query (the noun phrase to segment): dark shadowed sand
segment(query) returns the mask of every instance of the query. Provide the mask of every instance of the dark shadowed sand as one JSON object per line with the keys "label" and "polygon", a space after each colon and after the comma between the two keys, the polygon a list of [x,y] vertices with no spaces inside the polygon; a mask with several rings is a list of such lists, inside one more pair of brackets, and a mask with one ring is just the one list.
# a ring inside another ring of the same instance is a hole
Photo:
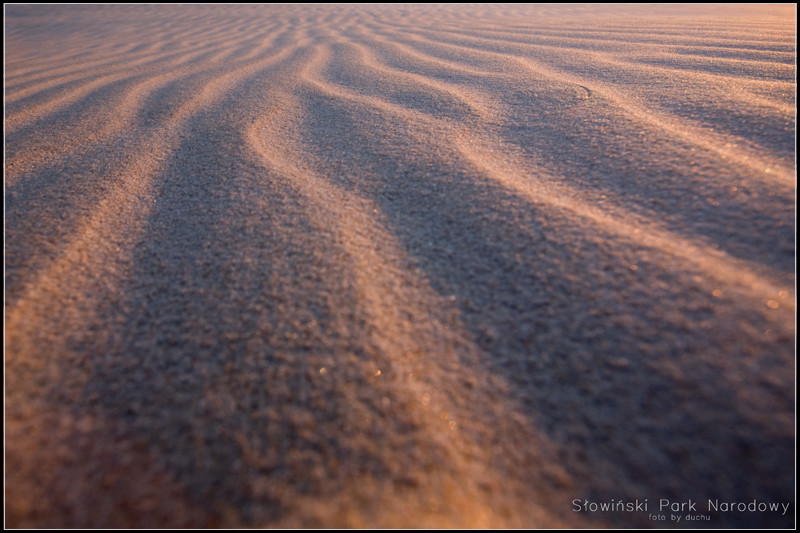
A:
{"label": "dark shadowed sand", "polygon": [[[795,493],[795,226],[796,6],[671,7],[323,6],[5,6],[5,501],[7,527],[416,527],[793,526]],[[709,502],[789,504],[789,512],[709,508]],[[602,512],[592,505],[639,502],[639,509]],[[661,500],[695,503],[693,510],[658,509]]]}

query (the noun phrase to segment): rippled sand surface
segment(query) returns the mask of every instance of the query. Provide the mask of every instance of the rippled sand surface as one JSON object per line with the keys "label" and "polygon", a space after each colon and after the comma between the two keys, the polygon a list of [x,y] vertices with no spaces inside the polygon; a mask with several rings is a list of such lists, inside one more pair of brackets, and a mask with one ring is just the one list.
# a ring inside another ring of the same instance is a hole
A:
{"label": "rippled sand surface", "polygon": [[643,512],[585,512],[572,502],[636,502],[694,502],[709,526],[792,527],[794,512],[705,512],[708,501],[794,503],[796,6],[676,8],[667,6],[578,7],[414,6],[5,6],[5,409],[6,525],[14,527],[254,527],[518,527],[667,526]]}

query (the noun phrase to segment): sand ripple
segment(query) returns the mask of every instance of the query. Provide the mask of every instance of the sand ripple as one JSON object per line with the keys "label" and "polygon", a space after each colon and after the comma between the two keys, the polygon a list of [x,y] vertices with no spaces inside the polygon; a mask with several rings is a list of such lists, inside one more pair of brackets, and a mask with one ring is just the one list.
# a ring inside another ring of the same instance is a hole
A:
{"label": "sand ripple", "polygon": [[[538,6],[302,6],[18,6],[6,6],[5,144],[6,510],[10,527],[575,527],[652,525],[647,513],[575,513],[572,500],[794,501],[795,137],[796,25],[791,7],[731,7],[722,19],[710,8]],[[791,527],[791,517],[767,513],[709,513],[714,526]]]}

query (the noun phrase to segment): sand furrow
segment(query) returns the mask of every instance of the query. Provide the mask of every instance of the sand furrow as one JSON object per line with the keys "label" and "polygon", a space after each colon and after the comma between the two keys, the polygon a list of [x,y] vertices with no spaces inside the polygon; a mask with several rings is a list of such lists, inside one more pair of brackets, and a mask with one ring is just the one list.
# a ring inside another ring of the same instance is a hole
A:
{"label": "sand furrow", "polygon": [[[107,75],[115,72],[157,68],[161,66],[168,68],[174,68],[194,57],[207,57],[209,49],[226,49],[231,48],[230,43],[223,43],[223,46],[207,46],[200,49],[194,47],[179,51],[173,50],[161,52],[148,52],[140,54],[134,54],[122,53],[120,58],[114,62],[83,63],[78,65],[72,64],[65,65],[63,60],[56,63],[57,67],[42,69],[42,77],[24,80],[7,85],[7,103],[11,103],[30,95],[50,88],[69,87],[76,80],[86,81],[95,76]],[[16,85],[21,87],[15,90]]]}
{"label": "sand furrow", "polygon": [[[517,46],[532,45],[563,50],[572,48],[603,52],[604,48],[623,53],[653,53],[651,52],[682,54],[711,58],[717,58],[719,54],[731,56],[738,59],[749,58],[753,61],[765,61],[792,64],[791,46],[771,50],[762,43],[754,43],[749,47],[739,39],[735,39],[729,46],[720,46],[720,37],[703,40],[691,38],[680,44],[674,44],[681,38],[674,36],[659,40],[652,39],[652,33],[641,33],[645,39],[638,40],[630,38],[638,34],[627,28],[610,28],[601,35],[595,32],[573,26],[564,26],[558,29],[533,31],[497,29],[493,30],[475,30],[474,36]],[[459,37],[461,32],[456,28],[442,31]]]}
{"label": "sand furrow", "polygon": [[[61,242],[63,237],[79,230],[87,217],[91,226],[99,225],[94,218],[98,214],[91,208],[109,194],[114,195],[112,183],[125,176],[126,172],[119,172],[112,162],[124,168],[132,164],[140,165],[138,154],[156,154],[156,159],[164,159],[163,151],[153,145],[143,144],[140,139],[131,139],[124,131],[143,120],[138,115],[147,103],[153,109],[152,95],[166,100],[166,112],[158,114],[154,120],[146,120],[143,125],[159,143],[175,143],[182,125],[190,116],[199,112],[241,79],[291,55],[292,48],[282,48],[271,55],[210,74],[206,66],[199,66],[195,81],[192,71],[184,72],[176,79],[192,81],[175,95],[169,91],[160,96],[157,92],[176,76],[154,78],[141,84],[133,90],[124,94],[114,113],[100,122],[104,127],[94,134],[89,128],[89,123],[72,127],[84,132],[85,138],[73,144],[68,142],[63,147],[56,138],[53,148],[47,150],[47,145],[32,157],[25,152],[12,156],[6,163],[12,166],[6,173],[6,186],[9,191],[9,215],[18,221],[18,227],[8,237],[10,241],[27,240],[33,250],[23,255],[9,253],[7,266],[8,302],[16,304],[18,298],[23,298],[23,287],[40,277],[52,278],[45,266],[61,254],[70,255],[71,241]],[[39,217],[41,198],[58,198],[47,209],[52,213],[58,213],[57,218]],[[84,178],[87,167],[95,171],[108,172],[114,177],[100,175],[93,179]],[[122,201],[127,193],[119,193],[114,201]],[[93,162],[98,158],[104,160],[102,167]],[[72,197],[64,192],[65,187],[78,197]]]}
{"label": "sand furrow", "polygon": [[[153,199],[152,178],[157,169],[178,140],[183,126],[190,116],[203,111],[223,97],[226,91],[253,73],[285,58],[294,52],[288,47],[271,57],[218,75],[198,88],[193,96],[174,111],[162,127],[151,133],[151,139],[132,151],[139,154],[148,154],[147,158],[141,158],[119,171],[119,182],[92,211],[90,218],[80,224],[73,239],[65,246],[58,259],[35,276],[36,280],[28,283],[24,295],[14,307],[8,310],[7,321],[13,333],[8,338],[9,354],[27,353],[26,345],[37,337],[25,325],[29,316],[49,315],[55,311],[42,308],[33,311],[30,306],[36,309],[55,294],[65,294],[58,300],[70,304],[82,294],[92,294],[93,290],[83,284],[101,283],[103,287],[116,277],[113,273],[116,265],[109,260],[130,246],[137,236],[137,229],[146,217]],[[75,287],[62,285],[62,279],[71,277],[76,283]],[[87,272],[82,276],[67,276],[66,272]],[[60,315],[64,310],[56,310],[55,316]],[[110,269],[106,276],[99,273]],[[124,255],[117,260],[125,262]],[[16,347],[17,340],[23,345]],[[89,309],[81,309],[85,314]]]}
{"label": "sand furrow", "polygon": [[[709,85],[726,85],[725,98],[727,106],[734,102],[745,107],[755,107],[760,111],[768,107],[778,118],[794,115],[794,106],[781,101],[759,95],[758,90],[790,95],[793,85],[789,83],[758,79],[748,80],[744,83],[738,83],[734,86],[730,87],[731,77],[710,73],[693,71],[681,72],[671,67],[648,64],[646,68],[650,73],[657,72],[672,78],[678,73],[683,78],[680,82],[696,86],[699,79]],[[408,56],[426,62],[432,62],[438,66],[451,68],[455,73],[482,76],[489,75],[485,72],[475,70],[463,65],[424,55],[401,43],[387,40],[384,36],[372,33],[368,37],[401,50]],[[582,50],[582,62],[588,56],[595,60],[593,63],[617,67],[622,66],[630,68],[638,67],[638,71],[631,71],[641,73],[641,65],[636,64],[637,58],[627,58],[617,53],[613,56],[606,53]],[[496,77],[507,77],[507,73],[496,73]],[[654,84],[660,82],[665,84],[665,80],[655,80]],[[559,51],[557,44],[551,47]]]}
{"label": "sand furrow", "polygon": [[[113,51],[97,50],[92,53],[83,53],[77,57],[52,55],[47,61],[37,61],[34,72],[25,68],[28,64],[9,65],[9,79],[11,88],[16,84],[35,82],[42,77],[56,79],[60,75],[65,76],[67,81],[75,74],[89,75],[116,67],[122,68],[143,66],[167,60],[172,57],[182,55],[190,52],[201,53],[205,50],[229,46],[232,40],[227,32],[221,32],[219,27],[210,32],[207,27],[199,31],[204,35],[203,43],[174,41],[166,38],[158,27],[148,29],[140,36],[142,44],[128,45],[127,36],[120,38],[118,46],[112,46]],[[215,39],[215,33],[220,33],[221,37]],[[181,39],[187,39],[189,35],[181,35]],[[242,40],[244,36],[237,36],[236,40]],[[113,41],[106,44],[109,46],[113,45]],[[66,49],[65,54],[72,53]]]}
{"label": "sand furrow", "polygon": [[[544,188],[529,178],[530,172],[525,165],[514,161],[514,154],[504,153],[501,148],[490,140],[474,143],[459,142],[459,147],[466,158],[490,176],[523,195],[533,203],[544,203],[570,211],[576,216],[585,218],[611,234],[632,240],[643,246],[649,247],[677,257],[730,288],[745,295],[757,303],[763,303],[763,307],[757,308],[762,314],[774,317],[767,304],[786,288],[786,284],[775,284],[771,278],[759,273],[763,269],[757,264],[729,257],[725,253],[702,241],[685,239],[662,229],[651,221],[640,219],[632,213],[616,208],[612,214],[577,198],[573,191],[565,190],[549,184]],[[786,311],[781,313],[781,325],[789,330],[795,306],[794,298],[785,301]],[[541,173],[536,177],[541,179]]]}
{"label": "sand furrow", "polygon": [[[27,139],[34,137],[34,130],[39,146],[33,157],[28,150],[7,154],[6,167],[16,167],[15,171],[6,174],[6,186],[10,187],[23,178],[19,172],[24,167],[36,167],[41,161],[67,154],[73,150],[84,149],[103,141],[118,132],[133,125],[133,120],[141,110],[143,104],[153,92],[175,80],[182,80],[191,75],[209,70],[209,66],[204,63],[192,65],[196,58],[188,57],[168,71],[141,74],[119,81],[108,81],[100,86],[90,95],[91,107],[85,115],[71,110],[61,113],[70,121],[64,124],[49,117],[37,117],[32,124],[26,124],[17,131],[8,132],[9,136]],[[58,138],[51,142],[47,142],[47,130],[54,131]],[[69,107],[79,109],[88,107],[86,102],[75,102]],[[103,91],[111,93],[106,97],[100,97]],[[82,131],[81,135],[71,134],[75,130]],[[48,123],[45,118],[51,119]]]}
{"label": "sand furrow", "polygon": [[[52,87],[38,87],[27,99],[44,101],[35,103],[21,102],[24,106],[20,112],[12,112],[6,119],[6,131],[11,134],[21,127],[42,119],[67,106],[79,101],[91,98],[93,94],[110,85],[120,82],[130,82],[137,77],[136,70],[127,65],[122,65],[116,74],[109,74],[107,69],[102,69],[103,73],[91,81],[83,82],[75,88],[63,90],[58,86]],[[142,65],[142,75],[147,75],[153,72],[185,74],[185,69],[197,65],[206,70],[224,64],[224,60],[236,50],[236,44],[227,43],[224,47],[215,50],[190,53],[174,56],[164,63],[160,61],[154,65]],[[75,79],[92,79],[85,74],[78,74]],[[56,96],[48,96],[52,92]]]}
{"label": "sand furrow", "polygon": [[[677,52],[672,54],[664,53],[672,47],[649,44],[632,45],[629,41],[620,39],[613,42],[614,46],[601,47],[585,36],[575,37],[563,34],[562,38],[574,40],[575,59],[577,63],[591,63],[596,67],[600,65],[626,66],[630,68],[637,67],[640,74],[643,67],[649,72],[662,72],[667,76],[679,74],[686,78],[685,82],[693,81],[696,86],[698,80],[706,80],[715,85],[736,83],[741,89],[737,90],[728,88],[727,93],[737,98],[739,104],[751,104],[755,95],[743,88],[750,85],[775,86],[784,85],[788,95],[790,82],[783,82],[761,76],[737,79],[727,72],[723,75],[694,68],[681,68],[675,65],[656,64],[655,56],[667,58],[681,54]],[[521,41],[517,35],[511,38],[514,46],[528,54],[542,52],[546,55],[553,52],[564,53],[564,42],[543,43],[539,41]],[[721,53],[742,55],[747,49],[692,46],[694,47],[678,47],[681,53],[692,57],[700,55],[705,48]],[[793,108],[783,103],[763,100],[764,105],[775,108],[784,115],[793,113]],[[793,56],[791,52],[773,52],[779,55],[780,60],[773,58],[777,62],[784,62],[790,66]],[[485,41],[494,42],[506,33],[501,32],[485,37]],[[705,59],[716,61],[718,57],[710,55]],[[760,68],[757,60],[751,64],[756,69]],[[773,55],[767,55],[764,60],[768,61]],[[638,72],[631,72],[631,77]]]}
{"label": "sand furrow", "polygon": [[[513,506],[513,489],[520,481],[483,469],[480,458],[482,453],[476,443],[487,439],[482,421],[496,418],[498,413],[477,411],[475,404],[487,405],[472,393],[465,396],[462,383],[476,383],[481,377],[468,371],[476,364],[464,364],[474,350],[457,331],[435,318],[441,311],[430,311],[441,299],[420,279],[411,272],[398,270],[397,265],[404,263],[405,254],[387,231],[381,227],[379,215],[371,214],[371,203],[339,189],[295,161],[291,150],[270,136],[263,138],[259,131],[284,130],[278,123],[281,119],[272,114],[265,121],[254,124],[250,134],[250,141],[256,151],[262,155],[268,168],[289,181],[309,202],[309,210],[315,225],[333,231],[336,243],[346,254],[349,270],[353,273],[358,306],[366,316],[374,345],[378,347],[385,362],[378,365],[390,368],[400,378],[392,385],[394,393],[410,403],[422,402],[425,407],[432,407],[419,423],[431,448],[445,447],[448,458],[419,488],[423,493],[442,483],[450,487],[435,500],[440,514],[432,523],[440,527],[463,524],[486,526],[504,524],[502,518],[492,518],[499,509],[484,499],[475,482],[495,486],[506,485],[494,498]],[[402,524],[407,520],[394,497],[383,495],[378,501],[382,509],[379,523]],[[541,503],[525,511],[533,522],[540,525],[559,523],[546,513],[546,506]],[[528,447],[540,469],[545,469],[547,449],[540,444]],[[282,114],[294,114],[290,96],[278,97]],[[426,523],[430,519],[418,514],[410,524]],[[426,356],[435,345],[436,360],[426,360]],[[558,477],[566,475],[556,469],[547,475]],[[515,440],[527,431],[517,426]],[[529,470],[527,475],[541,477],[541,471]],[[530,444],[538,439],[531,434],[526,439]]]}
{"label": "sand furrow", "polygon": [[[65,114],[71,121],[66,124],[42,124],[41,119],[28,127],[37,131],[38,149],[33,157],[29,151],[20,151],[25,157],[20,157],[15,153],[7,154],[6,164],[7,168],[15,167],[15,171],[6,173],[5,181],[7,188],[23,178],[20,173],[23,168],[35,167],[42,161],[79,149],[85,150],[107,139],[124,128],[131,127],[135,118],[141,114],[141,107],[153,92],[174,81],[190,79],[194,76],[218,68],[225,57],[237,50],[237,45],[230,45],[211,54],[204,52],[183,56],[179,62],[155,71],[148,71],[126,79],[121,83],[107,82],[114,89],[106,102],[95,96],[87,117],[75,112]],[[257,61],[280,40],[284,34],[278,32],[259,36],[254,46],[249,46],[238,60],[231,62],[229,57],[225,67],[245,66]],[[49,144],[47,140],[46,129],[52,129],[57,139]],[[23,131],[18,133],[22,139],[32,137]],[[81,135],[70,134],[72,130],[82,131]]]}
{"label": "sand furrow", "polygon": [[[122,52],[115,61],[108,61],[108,54],[103,54],[96,63],[86,62],[76,65],[64,66],[64,60],[54,63],[56,68],[41,69],[49,80],[41,82],[27,80],[23,89],[19,91],[13,91],[14,84],[7,85],[7,104],[12,103],[21,98],[49,89],[58,89],[62,86],[69,86],[69,81],[82,80],[81,84],[65,94],[65,90],[60,90],[59,98],[72,102],[79,94],[83,94],[91,87],[117,79],[113,74],[122,72],[129,74],[139,69],[145,70],[162,69],[177,69],[192,61],[203,61],[207,66],[223,60],[238,49],[246,41],[257,44],[254,49],[248,50],[249,55],[239,60],[248,59],[259,53],[259,49],[269,45],[269,41],[264,42],[264,36],[272,32],[263,27],[251,28],[254,22],[244,20],[216,26],[212,32],[204,28],[167,38],[161,35],[162,43],[181,42],[202,35],[203,39],[198,43],[189,42],[177,50],[172,45],[166,50],[149,50],[153,45],[133,53]],[[15,123],[13,114],[6,117],[6,128],[13,127]],[[14,69],[9,69],[9,77],[14,80]],[[28,105],[26,111],[30,114],[32,106]],[[231,39],[231,34],[235,29],[235,38]],[[259,36],[251,36],[254,29]],[[30,86],[31,81],[36,85]],[[55,103],[48,102],[51,106]]]}
{"label": "sand furrow", "polygon": [[[767,278],[756,273],[761,269],[758,265],[727,257],[709,244],[685,239],[671,233],[618,207],[612,215],[578,198],[574,191],[555,184],[555,180],[543,181],[544,173],[526,169],[524,164],[513,162],[514,156],[505,152],[493,138],[472,135],[468,142],[454,135],[454,144],[468,161],[492,178],[520,193],[531,202],[569,210],[575,216],[585,218],[615,235],[634,240],[640,244],[681,258],[708,275],[754,300],[763,302],[763,313],[772,315],[766,304],[786,287],[776,285]],[[328,95],[353,101],[394,115],[415,124],[421,131],[432,130],[437,132],[452,131],[453,125],[441,119],[372,97],[362,95],[322,80],[317,73],[324,60],[320,58],[316,65],[312,64],[303,74],[306,80]],[[793,299],[786,302],[787,313],[783,314],[784,325],[789,324],[794,306]],[[475,99],[464,99],[476,108]],[[419,138],[420,142],[428,142],[423,133]],[[448,142],[443,137],[439,143]]]}
{"label": "sand furrow", "polygon": [[[406,403],[424,405],[426,412],[418,423],[431,448],[445,447],[448,458],[419,488],[423,493],[440,484],[451,485],[436,504],[440,509],[439,519],[417,515],[415,524],[431,520],[439,526],[459,524],[498,525],[506,522],[497,514],[499,502],[513,506],[515,487],[536,479],[543,485],[564,481],[565,474],[544,458],[551,452],[543,442],[529,448],[530,455],[522,460],[535,465],[526,472],[528,479],[513,479],[511,472],[492,472],[474,460],[486,453],[477,444],[497,437],[486,433],[487,424],[501,416],[510,416],[514,409],[507,404],[500,413],[482,395],[498,393],[482,386],[478,391],[464,388],[463,383],[478,383],[482,378],[473,370],[479,366],[476,349],[453,322],[445,300],[435,293],[407,262],[406,253],[383,225],[381,214],[373,208],[374,203],[338,186],[315,171],[320,165],[306,154],[298,160],[297,154],[305,151],[302,144],[295,144],[292,123],[305,113],[294,93],[311,72],[325,64],[331,51],[317,47],[314,56],[301,68],[296,69],[298,80],[293,88],[288,82],[294,74],[269,93],[270,110],[247,129],[247,140],[271,174],[285,180],[308,202],[307,213],[319,231],[331,232],[334,243],[344,251],[348,271],[353,277],[357,313],[364,313],[369,339],[358,342],[377,346],[384,363],[396,377],[391,390]],[[377,523],[402,524],[406,520],[393,497],[380,496],[383,517]],[[507,437],[512,442],[521,438],[532,443],[541,439],[517,417]],[[541,525],[559,523],[545,511],[546,505],[539,504],[526,511],[529,519]],[[476,488],[476,482],[503,488],[487,502]],[[398,439],[389,429],[388,443]],[[403,451],[394,450],[400,462]]]}
{"label": "sand furrow", "polygon": [[[572,78],[555,107],[541,93],[549,91],[540,78],[512,85],[512,75],[500,83],[498,77],[483,78],[484,83],[500,87],[514,87],[492,94],[493,106],[501,112],[484,118],[497,124],[505,124],[502,132],[494,128],[492,134],[500,134],[506,142],[534,159],[537,166],[544,164],[550,176],[563,176],[570,188],[577,187],[589,192],[591,201],[596,202],[599,196],[604,204],[619,194],[625,194],[616,204],[625,211],[631,210],[648,217],[657,216],[669,222],[669,229],[690,236],[699,229],[729,253],[748,260],[759,255],[753,250],[746,252],[735,228],[735,220],[723,221],[718,218],[740,210],[756,210],[765,220],[760,229],[778,244],[765,264],[781,264],[786,262],[790,249],[783,244],[786,232],[781,227],[789,224],[791,206],[786,195],[790,181],[772,179],[772,166],[754,169],[740,166],[741,158],[731,158],[729,154],[742,152],[739,136],[728,136],[724,154],[668,141],[664,145],[660,139],[674,137],[670,131],[665,131],[657,124],[641,124],[639,118],[629,116],[624,108],[618,111],[614,100],[607,101],[595,93],[595,99]],[[659,164],[651,165],[650,160],[669,160],[670,157],[690,161],[690,168],[670,170]],[[548,115],[566,116],[577,122],[575,127],[553,129],[547,125],[560,123],[547,119]],[[589,165],[588,171],[573,177],[569,172],[569,163],[580,159]],[[432,66],[424,70],[431,76],[448,81],[448,71],[438,71]],[[736,211],[708,209],[721,204],[717,201],[737,203]],[[685,197],[697,206],[695,211],[680,213]],[[618,144],[614,139],[630,139],[631,135],[644,141],[636,147],[629,142]],[[754,201],[767,196],[780,198],[778,203]],[[782,120],[763,131],[773,132],[775,127],[785,129]],[[471,125],[462,129],[462,134],[470,136],[475,128]],[[749,197],[737,196],[746,188],[753,191]],[[719,135],[728,128],[718,128],[711,135]],[[630,178],[640,173],[645,173],[633,183]],[[629,134],[621,135],[620,128],[629,128]],[[671,156],[664,151],[665,147],[676,152]],[[420,69],[418,60],[408,64]],[[468,79],[455,78],[463,86]],[[713,171],[714,166],[723,167],[725,171]],[[627,188],[619,188],[624,179]],[[719,229],[711,229],[711,220]],[[687,222],[694,227],[687,232]],[[677,172],[686,177],[677,179]]]}
{"label": "sand furrow", "polygon": [[[328,55],[322,56],[304,74],[319,95],[308,94],[308,109],[315,109],[315,117],[304,137],[310,150],[328,155],[318,168],[348,189],[358,191],[375,201],[393,221],[392,226],[397,234],[401,235],[407,249],[422,261],[438,263],[425,266],[425,272],[436,281],[437,289],[444,294],[454,293],[463,314],[470,316],[469,328],[485,350],[484,357],[501,369],[505,367],[501,354],[506,350],[524,350],[509,339],[517,339],[525,346],[532,342],[536,347],[529,352],[533,358],[531,364],[543,364],[534,354],[542,355],[549,350],[545,336],[534,335],[535,340],[526,337],[524,332],[516,331],[502,318],[486,323],[476,305],[494,309],[499,303],[476,287],[484,283],[490,288],[486,292],[504,294],[508,291],[521,290],[535,284],[530,278],[533,272],[546,271],[553,250],[539,253],[538,261],[528,260],[515,268],[512,254],[510,264],[491,252],[486,243],[473,242],[471,247],[466,244],[477,239],[472,235],[490,231],[476,223],[482,219],[482,210],[490,211],[484,214],[492,225],[501,225],[500,217],[495,209],[505,212],[509,207],[505,201],[493,208],[490,202],[480,202],[487,194],[483,186],[476,186],[485,178],[457,163],[449,163],[440,133],[446,133],[440,128],[431,128],[422,123],[417,123],[411,116],[424,123],[424,118],[415,110],[403,110],[402,106],[379,102],[377,98],[360,96],[355,90],[334,85],[324,79],[323,73],[346,68],[335,64],[336,47],[332,46]],[[678,300],[681,306],[694,299],[690,294],[702,286],[692,287],[692,276],[701,277],[699,272],[680,258],[675,262],[666,254],[646,254],[626,260],[628,243],[621,239],[602,239],[591,219],[582,223],[573,213],[559,220],[558,209],[536,209],[549,222],[560,221],[544,242],[554,240],[569,251],[559,260],[575,266],[575,277],[566,277],[574,283],[607,259],[593,258],[581,267],[574,263],[581,263],[586,244],[578,245],[573,239],[580,241],[593,235],[609,245],[606,250],[616,257],[618,274],[627,286],[645,284],[649,276],[661,277],[652,273],[638,280],[636,274],[627,277],[623,272],[636,272],[631,265],[638,269],[651,268],[644,265],[661,264],[679,278],[673,281],[676,292],[662,298],[662,302]],[[786,315],[771,315],[767,305],[761,302],[740,301],[736,295],[729,300],[712,305],[716,313],[731,305],[739,319],[778,326],[785,339],[791,330],[791,324],[785,320]],[[544,246],[541,237],[537,237],[537,222],[528,220],[519,227],[512,224],[503,226],[505,231],[511,231],[515,238],[505,237],[501,230],[489,242],[505,242],[514,249],[512,243],[517,243],[517,262],[525,250],[537,250]],[[619,487],[630,483],[619,481],[630,474],[615,473],[605,480],[584,472],[578,476],[598,490],[606,483]],[[574,296],[590,305],[604,298],[603,291],[588,284]],[[416,146],[432,144],[439,148],[431,156],[438,164],[415,160],[423,157],[414,150]],[[590,326],[581,321],[574,330],[554,334],[557,338],[570,339],[581,336]],[[718,353],[722,345],[732,346],[724,340],[726,335],[715,332],[708,348],[708,353]],[[695,323],[686,343],[693,345],[706,335]],[[509,287],[510,281],[500,273],[509,271],[526,280],[518,286]],[[557,290],[542,288],[548,295],[542,302],[558,300],[557,294],[565,289],[556,282]],[[722,445],[713,453],[719,457],[732,457],[736,452]],[[579,461],[569,457],[564,464],[571,471],[580,473]],[[747,339],[741,338],[742,346],[761,343],[752,330]],[[534,207],[526,199],[522,205],[516,204],[515,210],[529,211]],[[370,158],[361,157],[348,146],[359,146],[362,151],[371,154]],[[340,137],[336,131],[348,132],[349,143],[333,140]],[[608,354],[625,353],[627,349],[620,346],[608,348]],[[538,387],[545,387],[544,395],[561,393],[541,382]],[[632,319],[631,329],[648,328],[636,319]],[[708,375],[709,370],[698,367],[691,372],[696,375]],[[416,154],[393,163],[397,153]],[[733,372],[739,357],[734,357],[725,373]],[[561,445],[569,451],[569,437],[560,437]],[[697,300],[713,301],[714,296],[706,292]],[[646,356],[634,356],[635,364],[645,364]],[[490,268],[480,264],[479,256],[486,255]],[[650,479],[647,483],[668,490],[667,486]],[[502,194],[496,190],[490,195],[501,203]],[[375,112],[368,109],[377,105],[390,112]],[[453,204],[466,203],[470,208],[453,209]],[[659,431],[671,432],[670,423],[665,423]],[[599,466],[604,458],[590,468],[610,472]],[[755,419],[751,419],[743,426],[758,425]],[[714,469],[726,463],[722,460],[709,468]],[[446,167],[441,173],[426,170]],[[711,363],[713,358],[700,357],[706,363]],[[692,413],[685,411],[682,416],[696,417]],[[364,84],[355,82],[359,92]],[[536,291],[527,295],[536,300]],[[697,399],[705,406],[710,401]],[[544,287],[553,287],[553,279]],[[566,350],[560,357],[569,357]],[[691,386],[684,382],[679,388]],[[718,392],[726,396],[732,392]],[[771,409],[765,405],[757,409]],[[374,131],[385,132],[375,136]],[[486,272],[498,272],[495,276]],[[675,326],[661,325],[669,329]],[[679,380],[688,379],[687,374]],[[670,285],[661,285],[663,290]],[[526,379],[515,374],[515,378]],[[583,228],[578,230],[573,224]]]}
{"label": "sand furrow", "polygon": [[[94,206],[90,214],[72,231],[68,241],[58,253],[58,257],[42,268],[26,282],[22,296],[6,309],[6,373],[19,382],[28,378],[29,386],[8,392],[17,408],[7,410],[7,426],[10,433],[21,437],[6,449],[10,457],[17,457],[21,460],[14,472],[21,487],[34,492],[42,502],[54,497],[61,502],[70,523],[120,523],[116,510],[129,505],[146,507],[149,498],[173,494],[168,505],[174,513],[179,499],[187,497],[184,486],[172,484],[159,459],[140,454],[142,475],[104,502],[113,510],[96,514],[83,512],[71,502],[73,496],[50,493],[49,482],[36,486],[38,476],[30,478],[31,456],[23,451],[26,446],[62,447],[61,459],[51,462],[49,477],[71,469],[82,453],[91,453],[78,442],[83,430],[67,436],[67,442],[54,443],[44,434],[29,431],[30,416],[42,419],[68,420],[74,414],[60,413],[60,408],[41,395],[42,375],[48,379],[69,379],[72,384],[86,381],[80,369],[68,378],[60,367],[60,358],[68,357],[85,373],[87,360],[80,355],[81,347],[110,341],[96,330],[98,321],[126,306],[120,290],[121,283],[129,276],[132,247],[139,240],[157,199],[158,180],[170,155],[180,141],[185,126],[192,117],[209,109],[236,84],[292,54],[292,48],[284,48],[274,55],[221,74],[204,84],[192,98],[182,104],[164,125],[130,147],[134,154],[148,154],[121,165],[116,172],[114,187]],[[104,431],[120,431],[115,420],[105,420],[85,411],[78,419],[98,432],[100,454],[132,453],[127,442]],[[194,511],[194,518],[182,513],[168,518],[158,510],[156,523],[205,524],[204,514]],[[17,517],[39,507],[18,499],[13,501],[9,512]],[[133,523],[144,524],[139,516]],[[90,482],[86,490],[95,490]],[[85,494],[83,487],[76,494]]]}
{"label": "sand furrow", "polygon": [[[470,54],[493,59],[498,62],[510,62],[523,68],[536,75],[543,75],[550,79],[573,84],[578,87],[585,87],[612,101],[638,120],[652,125],[667,132],[680,140],[691,143],[702,149],[712,151],[741,165],[750,168],[758,179],[774,181],[788,187],[794,184],[795,178],[793,170],[773,159],[766,159],[761,156],[756,146],[750,146],[745,139],[734,137],[710,134],[682,117],[666,114],[641,103],[641,99],[615,85],[611,85],[598,80],[584,78],[527,57],[487,50],[446,41],[440,38],[434,39],[425,38],[414,32],[414,38],[446,50],[459,51]],[[481,39],[471,38],[462,38],[459,42],[471,42],[480,43]],[[486,45],[492,44],[489,40],[483,40]],[[731,148],[736,143],[736,150]]]}
{"label": "sand furrow", "polygon": [[[658,226],[618,207],[611,214],[577,198],[576,191],[558,185],[540,169],[529,170],[524,163],[514,161],[515,157],[493,138],[471,133],[469,143],[462,137],[454,136],[455,145],[469,162],[536,204],[543,203],[571,211],[574,216],[584,217],[614,234],[634,240],[645,246],[655,248],[689,262],[708,275],[748,293],[750,297],[765,304],[786,287],[772,284],[768,278],[753,273],[763,269],[757,265],[727,257],[707,243],[685,239],[658,228]],[[418,130],[419,142],[428,142],[423,131],[428,130],[440,132],[452,129],[453,125],[412,109],[370,96],[361,95],[344,87],[330,83],[319,76],[321,60],[304,72],[304,76],[316,88],[337,99],[346,99],[396,116],[418,127],[407,132],[412,135]],[[491,114],[485,106],[477,107],[476,99],[464,100],[484,114]],[[788,313],[783,317],[787,321],[794,307],[793,300],[788,300]],[[763,312],[772,315],[764,304]],[[376,67],[368,60],[364,65]],[[458,94],[453,90],[448,94]]]}

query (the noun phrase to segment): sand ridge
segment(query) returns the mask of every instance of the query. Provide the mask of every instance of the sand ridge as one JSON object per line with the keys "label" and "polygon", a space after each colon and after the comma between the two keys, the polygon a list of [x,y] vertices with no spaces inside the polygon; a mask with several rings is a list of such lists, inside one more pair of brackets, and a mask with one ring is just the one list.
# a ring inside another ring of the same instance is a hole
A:
{"label": "sand ridge", "polygon": [[[653,526],[646,513],[577,513],[572,500],[793,501],[794,421],[795,23],[785,8],[732,8],[724,19],[703,6],[688,14],[667,6],[571,7],[533,6],[6,6],[5,224],[6,510],[10,527],[530,527]],[[790,527],[791,516],[710,512],[713,526]]]}

